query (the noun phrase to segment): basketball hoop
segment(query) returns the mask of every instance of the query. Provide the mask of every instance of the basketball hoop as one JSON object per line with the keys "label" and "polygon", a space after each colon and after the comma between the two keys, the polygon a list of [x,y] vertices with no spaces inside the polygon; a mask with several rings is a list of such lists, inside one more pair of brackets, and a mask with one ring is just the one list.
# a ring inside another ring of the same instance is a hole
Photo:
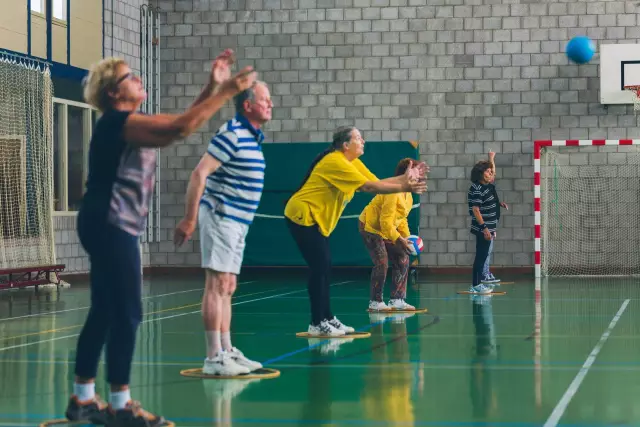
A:
{"label": "basketball hoop", "polygon": [[640,85],[631,85],[627,86],[623,86],[625,90],[633,92],[634,96],[634,111],[640,111]]}

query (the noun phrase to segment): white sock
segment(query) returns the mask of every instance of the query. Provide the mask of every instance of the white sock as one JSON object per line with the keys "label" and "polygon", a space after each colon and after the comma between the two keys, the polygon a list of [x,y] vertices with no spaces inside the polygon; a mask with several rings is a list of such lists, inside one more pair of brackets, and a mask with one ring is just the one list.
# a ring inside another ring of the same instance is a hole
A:
{"label": "white sock", "polygon": [[232,349],[231,339],[230,336],[230,332],[225,332],[221,333],[221,340],[222,348],[224,351],[228,351]]}
{"label": "white sock", "polygon": [[110,392],[110,399],[109,399],[111,406],[114,410],[124,409],[131,398],[129,389],[117,392]]}
{"label": "white sock", "polygon": [[207,359],[213,359],[220,352],[221,348],[221,336],[220,331],[205,331],[207,347]]}
{"label": "white sock", "polygon": [[92,400],[95,395],[95,383],[86,383],[84,384],[74,383],[74,393],[77,397],[79,401],[83,402],[84,401]]}

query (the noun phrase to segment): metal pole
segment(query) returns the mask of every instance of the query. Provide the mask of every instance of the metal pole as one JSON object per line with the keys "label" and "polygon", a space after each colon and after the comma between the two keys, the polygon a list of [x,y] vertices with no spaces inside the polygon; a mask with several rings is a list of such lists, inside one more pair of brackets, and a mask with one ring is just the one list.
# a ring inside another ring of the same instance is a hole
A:
{"label": "metal pole", "polygon": [[[154,15],[155,37],[154,43],[155,45],[155,59],[154,57],[155,73],[156,107],[155,112],[159,114],[161,105],[160,102],[160,71],[160,20],[159,16],[160,12],[160,7],[155,7],[154,9],[155,17]],[[155,229],[156,241],[160,243],[160,226],[161,222],[160,217],[160,174],[161,170],[160,165],[160,151],[158,148],[157,153],[156,175],[155,194]]]}

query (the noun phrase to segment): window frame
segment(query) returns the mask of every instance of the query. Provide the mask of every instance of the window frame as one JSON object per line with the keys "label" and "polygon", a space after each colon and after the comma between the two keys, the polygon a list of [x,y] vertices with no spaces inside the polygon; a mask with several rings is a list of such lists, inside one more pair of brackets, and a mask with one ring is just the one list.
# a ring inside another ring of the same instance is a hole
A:
{"label": "window frame", "polygon": [[[58,21],[66,23],[67,21],[67,1],[65,0],[53,0],[51,1],[52,9],[52,13],[51,15],[53,20],[58,20]],[[59,6],[58,5],[62,7],[62,17],[59,17],[55,16],[56,6]]]}
{"label": "window frame", "polygon": [[[45,4],[45,0],[31,0],[30,4],[31,8],[30,12],[42,15],[44,15],[46,11],[45,9],[46,5]],[[37,4],[39,4],[39,9],[41,10],[36,10],[33,6]]]}
{"label": "window frame", "polygon": [[[69,135],[68,128],[69,121],[68,110],[69,106],[82,109],[82,136],[83,166],[82,171],[83,183],[86,182],[88,171],[88,161],[89,147],[93,129],[94,121],[93,114],[96,113],[96,121],[100,115],[99,110],[89,104],[55,97],[53,99],[53,109],[59,108],[57,120],[58,152],[55,152],[55,146],[52,147],[52,155],[57,156],[58,168],[56,169],[52,158],[53,173],[58,177],[57,187],[54,179],[53,206],[53,216],[70,216],[77,215],[77,211],[69,209],[68,191],[69,181],[68,161],[69,157],[68,146],[68,139]],[[60,209],[56,209],[58,204],[60,204]],[[54,130],[56,126],[54,122]]]}

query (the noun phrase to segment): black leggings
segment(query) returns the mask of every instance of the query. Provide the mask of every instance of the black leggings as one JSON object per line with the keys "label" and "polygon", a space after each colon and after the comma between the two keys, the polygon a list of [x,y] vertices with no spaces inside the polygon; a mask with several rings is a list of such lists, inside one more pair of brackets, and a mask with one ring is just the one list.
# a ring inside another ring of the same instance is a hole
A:
{"label": "black leggings", "polygon": [[317,226],[301,226],[292,222],[286,217],[287,225],[299,249],[309,268],[308,291],[311,308],[311,324],[315,326],[319,324],[324,320],[330,320],[335,316],[331,313],[330,302],[330,287],[331,259],[329,239],[320,233]]}
{"label": "black leggings", "polygon": [[81,213],[78,217],[78,233],[82,245],[89,255],[90,263],[91,306],[77,344],[75,374],[82,378],[95,378],[102,349],[106,343],[107,380],[110,384],[121,385],[129,385],[132,358],[134,353],[137,330],[142,318],[142,303],[141,299],[142,277],[140,251],[138,238],[102,221],[98,222],[85,218]]}
{"label": "black leggings", "polygon": [[491,240],[486,240],[483,233],[475,234],[476,236],[476,252],[473,267],[473,275],[472,282],[473,286],[477,286],[481,283],[483,270],[490,248]]}

